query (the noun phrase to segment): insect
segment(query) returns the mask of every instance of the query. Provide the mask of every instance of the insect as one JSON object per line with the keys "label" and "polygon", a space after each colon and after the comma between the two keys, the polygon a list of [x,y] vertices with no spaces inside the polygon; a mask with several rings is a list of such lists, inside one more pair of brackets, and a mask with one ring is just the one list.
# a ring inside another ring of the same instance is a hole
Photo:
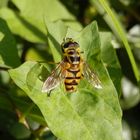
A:
{"label": "insect", "polygon": [[65,86],[66,91],[69,92],[75,92],[77,89],[77,87],[82,78],[86,78],[95,88],[102,88],[101,85],[101,83],[97,75],[90,69],[88,65],[83,59],[81,55],[82,52],[80,51],[80,47],[78,43],[76,42],[71,38],[65,38],[61,46],[63,54],[63,59],[52,72],[51,74],[45,81],[42,88],[42,92],[49,92],[55,88],[61,83],[63,82]]}

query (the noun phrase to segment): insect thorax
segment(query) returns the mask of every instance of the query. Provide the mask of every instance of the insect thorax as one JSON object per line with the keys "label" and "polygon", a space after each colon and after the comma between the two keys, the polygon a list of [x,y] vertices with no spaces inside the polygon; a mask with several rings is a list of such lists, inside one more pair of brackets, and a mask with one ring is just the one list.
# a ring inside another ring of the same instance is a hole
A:
{"label": "insect thorax", "polygon": [[70,63],[71,64],[79,64],[80,62],[81,56],[80,55],[80,51],[79,44],[71,39],[72,38],[66,38],[66,40],[62,43],[61,48],[62,46],[62,50],[64,57],[64,59]]}

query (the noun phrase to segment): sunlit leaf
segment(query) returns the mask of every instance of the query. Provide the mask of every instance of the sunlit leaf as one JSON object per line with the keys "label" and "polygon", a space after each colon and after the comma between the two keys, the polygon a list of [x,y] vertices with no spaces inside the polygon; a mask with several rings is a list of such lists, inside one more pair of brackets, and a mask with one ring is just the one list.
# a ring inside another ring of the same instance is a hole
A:
{"label": "sunlit leaf", "polygon": [[[14,4],[18,7],[24,17],[32,17],[38,20],[38,19],[42,21],[44,20],[44,17],[48,17],[46,18],[51,21],[55,21],[60,19],[65,21],[65,22],[68,26],[73,27],[73,28],[78,30],[82,28],[80,24],[80,23],[77,22],[75,17],[71,14],[61,2],[57,0],[21,0],[23,1],[16,0],[12,0]],[[34,12],[34,11],[38,11],[39,12]]]}
{"label": "sunlit leaf", "polygon": [[[12,10],[9,8],[4,8],[0,9],[0,17],[4,18],[7,22],[12,32],[16,34],[29,41],[34,42],[38,42],[42,43],[46,42],[46,30],[44,22],[44,19],[47,18],[48,20],[55,21],[61,19],[65,21],[66,25],[68,25],[74,28],[79,30],[82,28],[80,24],[77,22],[75,17],[71,14],[68,11],[65,7],[65,6],[61,4],[58,0],[35,0],[24,0],[20,1],[16,0],[12,0],[13,3],[17,8],[20,12]],[[49,6],[52,5],[54,6]]]}
{"label": "sunlit leaf", "polygon": [[47,18],[45,21],[48,33],[48,40],[49,46],[51,49],[51,53],[52,51],[53,57],[55,62],[60,62],[61,58],[60,52],[61,54],[61,48],[60,44],[65,36],[66,36],[67,30],[67,28],[62,21],[58,21],[54,23],[50,22]]}
{"label": "sunlit leaf", "polygon": [[[120,20],[119,22],[117,14],[110,8],[110,7],[107,1],[108,0],[101,0],[97,1],[95,0],[91,0],[91,3],[92,1],[95,5],[96,3],[97,9],[98,7],[100,13],[105,15],[104,17],[106,21],[109,25],[111,29],[115,32],[118,38],[122,41],[124,46],[126,50],[131,64],[135,77],[138,83],[140,80],[139,72],[133,55],[133,54],[130,48],[131,48],[128,42],[126,35],[125,30],[122,26]],[[108,14],[103,14],[106,12]]]}
{"label": "sunlit leaf", "polygon": [[110,76],[113,82],[116,89],[117,89],[119,96],[121,92],[121,90],[120,92],[121,88],[121,78],[122,74],[121,73],[121,69],[116,53],[111,43],[111,42],[113,38],[112,34],[108,32],[102,32],[100,33],[101,41],[101,56],[104,63],[104,64],[108,70]]}
{"label": "sunlit leaf", "polygon": [[8,2],[8,0],[1,0],[0,3],[0,8],[3,7],[7,6]]}
{"label": "sunlit leaf", "polygon": [[0,17],[1,17],[6,20],[8,25],[13,33],[20,36],[25,39],[32,42],[41,42],[41,43],[46,41],[46,32],[44,24],[39,20],[35,20],[34,18],[24,17],[18,13],[17,13],[12,10],[8,8],[3,8],[1,9],[0,10]]}
{"label": "sunlit leaf", "polygon": [[[41,92],[43,81],[40,76],[42,75],[42,67],[35,62],[27,62],[22,65],[18,68],[9,71],[11,77],[18,86],[27,93],[27,94],[40,109],[48,125],[51,130],[59,139],[64,140],[103,140],[101,139],[108,140],[121,140],[122,136],[121,131],[121,111],[116,90],[115,89],[110,78],[109,77],[105,68],[101,62],[100,57],[100,41],[97,27],[97,23],[92,23],[86,27],[85,32],[88,37],[85,38],[84,34],[82,34],[82,30],[79,40],[79,44],[80,43],[86,52],[86,49],[90,54],[87,62],[90,62],[90,66],[96,71],[102,83],[102,89],[98,90],[86,85],[91,85],[86,82],[84,87],[79,86],[77,93],[67,94],[69,93],[64,93],[65,91],[61,86],[52,91],[50,97],[45,94]],[[56,31],[56,35],[53,36],[55,39],[58,35]],[[89,36],[86,32],[90,31]],[[29,77],[29,73],[32,78],[31,80]],[[31,69],[34,69],[32,74]],[[86,55],[88,59],[88,54]],[[86,43],[83,42],[86,41]],[[37,71],[37,73],[34,72]]]}

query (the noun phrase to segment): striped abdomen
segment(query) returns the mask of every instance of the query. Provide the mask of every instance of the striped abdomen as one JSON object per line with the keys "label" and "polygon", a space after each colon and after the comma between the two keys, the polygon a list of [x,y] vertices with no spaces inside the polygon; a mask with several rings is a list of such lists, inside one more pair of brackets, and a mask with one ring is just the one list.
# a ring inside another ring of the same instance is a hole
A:
{"label": "striped abdomen", "polygon": [[82,76],[82,72],[81,72],[80,68],[76,68],[78,69],[67,69],[67,70],[66,74],[67,72],[64,82],[66,90],[66,91],[71,92],[78,90],[77,89],[77,85],[78,85],[80,81]]}

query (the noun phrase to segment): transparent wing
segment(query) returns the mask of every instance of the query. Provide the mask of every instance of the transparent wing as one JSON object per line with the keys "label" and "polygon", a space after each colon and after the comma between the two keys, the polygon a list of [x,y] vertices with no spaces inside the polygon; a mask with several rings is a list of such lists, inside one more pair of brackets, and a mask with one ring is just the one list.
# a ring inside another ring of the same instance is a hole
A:
{"label": "transparent wing", "polygon": [[42,92],[50,92],[50,91],[58,86],[64,78],[65,76],[65,71],[62,67],[62,63],[64,62],[61,62],[52,72],[50,76],[47,78],[43,84],[42,88]]}
{"label": "transparent wing", "polygon": [[87,66],[89,65],[84,62],[83,71],[83,76],[87,79],[89,83],[93,85],[93,87],[100,89],[102,88],[101,83],[101,82],[95,72],[89,68],[91,67]]}

